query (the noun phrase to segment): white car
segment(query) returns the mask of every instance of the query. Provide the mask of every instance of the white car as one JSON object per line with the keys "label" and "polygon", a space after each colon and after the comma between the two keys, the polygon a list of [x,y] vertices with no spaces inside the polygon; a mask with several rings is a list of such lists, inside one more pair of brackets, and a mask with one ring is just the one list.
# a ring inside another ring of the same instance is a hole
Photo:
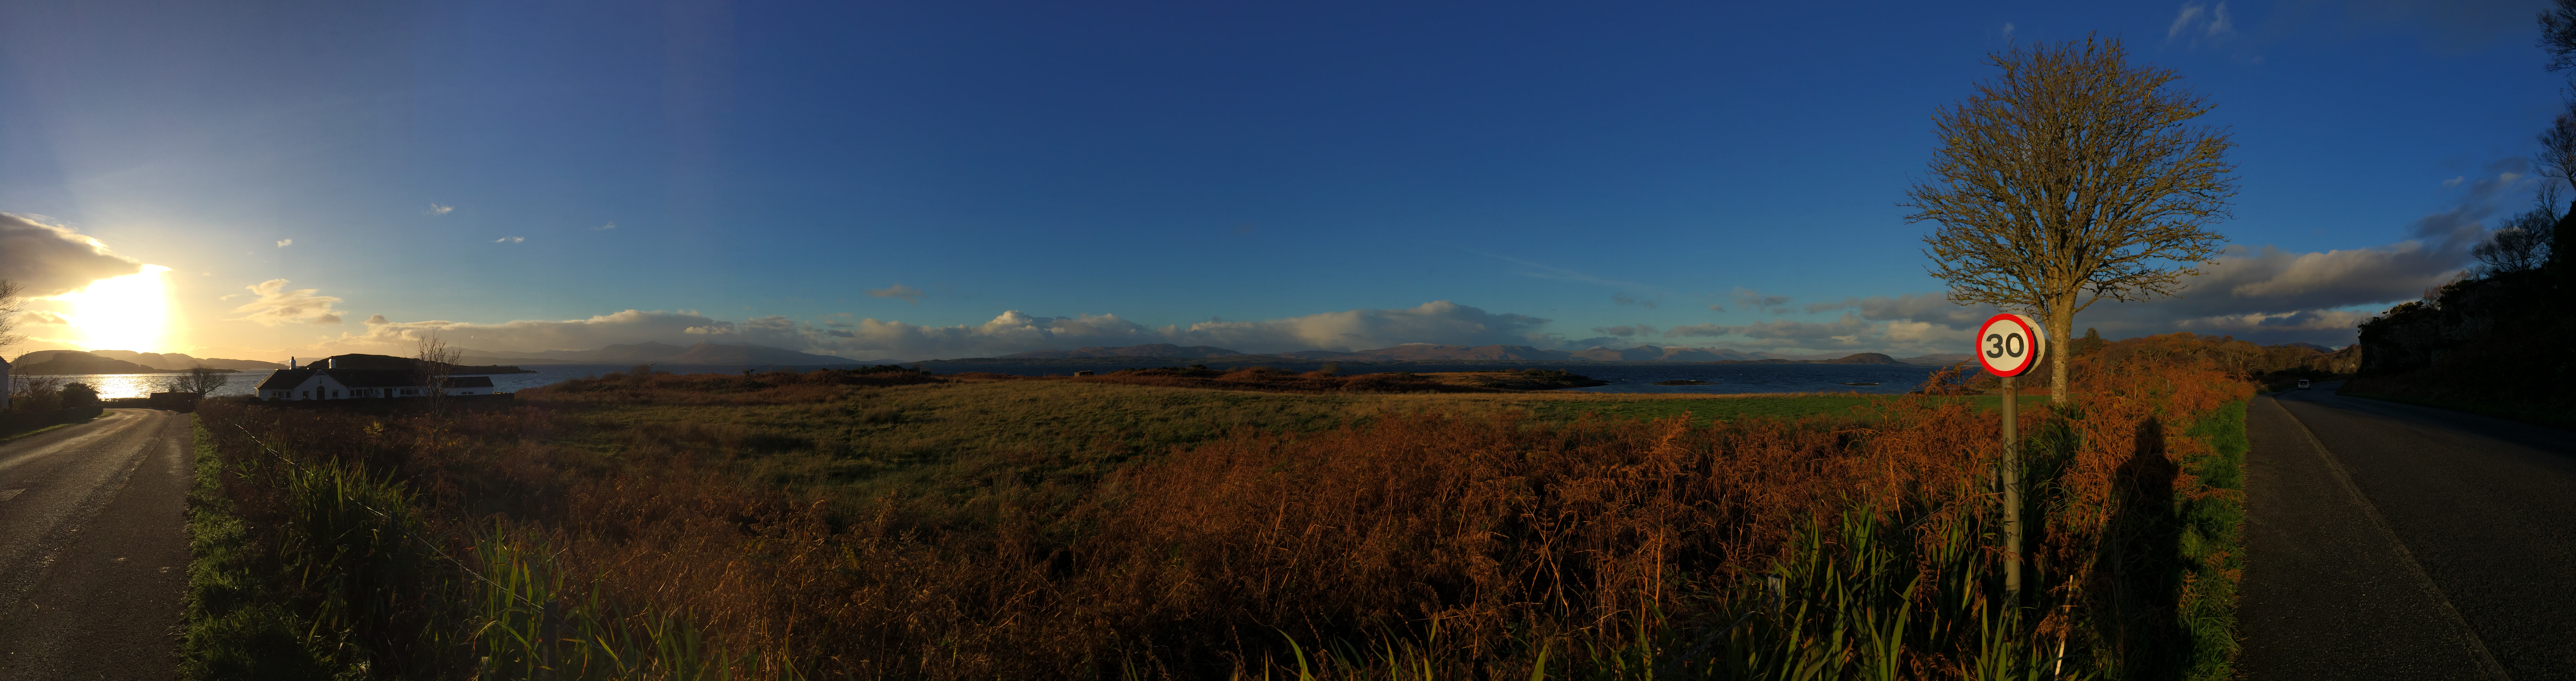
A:
{"label": "white car", "polygon": [[2310,389],[2310,381],[2306,379],[2302,379],[2297,382],[2297,388],[2303,390]]}

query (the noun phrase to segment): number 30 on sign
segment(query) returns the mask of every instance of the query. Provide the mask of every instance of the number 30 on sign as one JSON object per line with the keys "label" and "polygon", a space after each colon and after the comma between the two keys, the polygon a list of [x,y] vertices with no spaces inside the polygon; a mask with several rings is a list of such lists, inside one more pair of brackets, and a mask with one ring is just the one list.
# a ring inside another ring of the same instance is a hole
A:
{"label": "number 30 on sign", "polygon": [[1984,322],[1978,331],[1976,353],[1984,371],[2000,377],[2016,377],[2028,372],[2039,364],[2045,341],[2041,326],[2027,316],[2006,313],[1995,315]]}

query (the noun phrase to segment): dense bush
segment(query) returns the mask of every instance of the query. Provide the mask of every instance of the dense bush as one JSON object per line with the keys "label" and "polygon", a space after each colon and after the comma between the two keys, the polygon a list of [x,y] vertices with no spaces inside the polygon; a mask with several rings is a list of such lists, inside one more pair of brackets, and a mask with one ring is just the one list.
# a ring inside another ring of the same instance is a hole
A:
{"label": "dense bush", "polygon": [[[2576,427],[2576,355],[2567,351],[2568,339],[2576,336],[2576,267],[2562,248],[2541,251],[2546,260],[2534,268],[2529,262],[2493,264],[2427,292],[2423,299],[2400,304],[2361,324],[2359,339],[2364,352],[2360,375],[2344,384],[2344,391],[2467,409],[2566,427]],[[2562,220],[2554,231],[2562,236],[2576,231]]]}

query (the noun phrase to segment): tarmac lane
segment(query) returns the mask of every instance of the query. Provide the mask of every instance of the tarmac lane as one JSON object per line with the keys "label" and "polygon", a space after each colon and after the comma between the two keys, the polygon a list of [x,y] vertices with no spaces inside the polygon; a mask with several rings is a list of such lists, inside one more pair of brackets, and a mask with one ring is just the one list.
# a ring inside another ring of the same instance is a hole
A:
{"label": "tarmac lane", "polygon": [[2501,419],[2332,394],[2333,384],[2258,398],[2249,407],[2247,562],[2238,614],[2245,647],[2237,665],[2249,679],[2421,678],[2426,679],[2576,679],[2576,433]]}
{"label": "tarmac lane", "polygon": [[111,409],[95,420],[0,445],[0,680],[101,679],[175,679],[179,629],[189,555],[184,499],[193,477],[191,420],[187,415],[148,409]]}

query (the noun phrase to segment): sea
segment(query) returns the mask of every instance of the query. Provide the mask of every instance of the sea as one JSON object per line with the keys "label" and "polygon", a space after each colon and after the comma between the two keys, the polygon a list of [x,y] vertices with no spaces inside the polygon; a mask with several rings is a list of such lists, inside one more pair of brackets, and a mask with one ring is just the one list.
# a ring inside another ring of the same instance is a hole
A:
{"label": "sea", "polygon": [[[1581,363],[1556,364],[1532,363],[1522,367],[1499,367],[1493,364],[1408,364],[1394,365],[1340,364],[1341,373],[1491,371],[1506,368],[1558,369],[1608,382],[1603,386],[1569,389],[1580,392],[1710,394],[1831,392],[1896,394],[1918,389],[1943,367],[1896,364],[1799,364]],[[497,392],[513,392],[572,379],[628,370],[632,364],[522,365],[533,373],[489,374]],[[146,397],[149,393],[168,391],[179,382],[180,374],[106,374],[50,377],[87,383],[98,389],[102,398]],[[1035,376],[1068,374],[1077,369],[1058,365],[940,363],[932,369],[940,373],[984,372]],[[267,374],[264,370],[229,374],[226,384],[210,394],[214,396],[250,395]],[[678,373],[740,373],[746,368],[739,365],[658,365],[657,370]],[[1657,382],[1699,380],[1703,385],[1653,385]],[[29,377],[12,376],[13,384]]]}

